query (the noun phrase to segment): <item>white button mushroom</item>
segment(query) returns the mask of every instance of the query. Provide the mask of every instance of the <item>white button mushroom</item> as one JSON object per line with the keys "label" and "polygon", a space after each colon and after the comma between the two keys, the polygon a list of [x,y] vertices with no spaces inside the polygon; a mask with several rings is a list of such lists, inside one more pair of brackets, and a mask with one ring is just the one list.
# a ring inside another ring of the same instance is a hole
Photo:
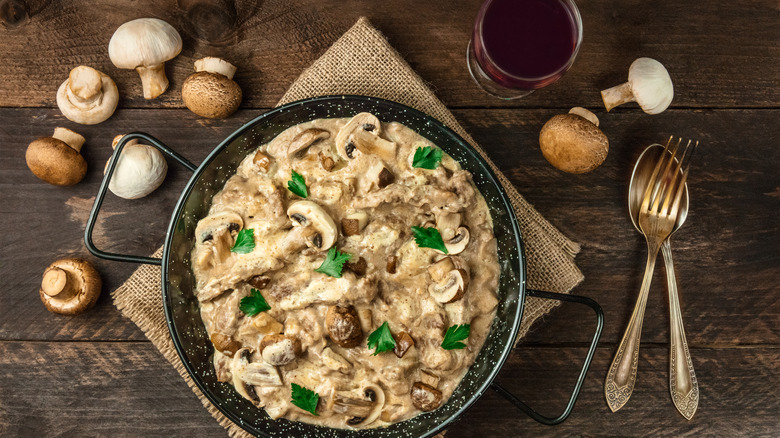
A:
{"label": "white button mushroom", "polygon": [[187,77],[182,87],[182,98],[186,107],[199,116],[209,118],[226,118],[235,112],[238,108],[242,99],[242,90],[232,79],[236,71],[236,67],[220,58],[206,57],[195,62],[195,73]]}
{"label": "white button mushroom", "polygon": [[381,130],[381,123],[375,115],[368,113],[359,113],[340,129],[335,140],[337,151],[342,158],[349,159],[353,159],[359,153],[375,154],[386,160],[391,161],[395,159],[396,149],[396,143],[380,138]]}
{"label": "white button mushroom", "polygon": [[650,58],[638,58],[631,65],[629,71],[628,82],[605,90],[601,91],[602,98],[607,111],[622,104],[635,101],[639,104],[643,111],[649,114],[659,114],[669,107],[674,95],[673,85],[667,69],[659,62]]}
{"label": "white button mushroom", "polygon": [[[134,138],[125,145],[119,157],[111,180],[108,188],[116,195],[125,199],[137,199],[148,195],[161,185],[166,175],[168,167],[167,162],[159,150],[151,146],[140,144]],[[115,148],[122,135],[118,135],[114,139],[112,147]]]}
{"label": "white button mushroom", "polygon": [[87,170],[87,163],[81,155],[80,151],[85,141],[84,137],[66,128],[57,127],[51,137],[41,137],[30,143],[26,152],[26,162],[29,168],[36,177],[52,185],[65,186],[74,185],[83,179]]}
{"label": "white button mushroom", "polygon": [[68,79],[59,87],[56,98],[58,107],[64,116],[74,122],[89,125],[100,123],[109,118],[114,112],[117,106],[119,97],[117,86],[109,76],[88,66],[78,66],[70,71]]}
{"label": "white button mushroom", "polygon": [[154,18],[140,18],[123,24],[114,33],[109,43],[109,56],[114,65],[119,68],[137,70],[142,81],[144,99],[154,99],[163,93],[167,88],[169,83],[164,70],[164,63],[178,55],[182,48],[182,40],[177,31],[169,24],[162,20]]}

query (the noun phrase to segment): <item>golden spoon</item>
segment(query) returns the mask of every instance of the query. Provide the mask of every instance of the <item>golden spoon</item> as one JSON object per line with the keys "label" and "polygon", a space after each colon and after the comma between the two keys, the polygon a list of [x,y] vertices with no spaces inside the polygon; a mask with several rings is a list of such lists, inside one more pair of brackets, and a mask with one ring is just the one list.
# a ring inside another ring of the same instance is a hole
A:
{"label": "golden spoon", "polygon": [[[661,249],[664,259],[669,293],[670,315],[670,368],[669,372],[671,396],[678,411],[688,420],[692,418],[698,406],[699,393],[697,381],[686,341],[680,307],[670,244],[671,235],[662,244]],[[638,217],[644,193],[655,166],[664,150],[662,145],[654,144],[645,149],[636,162],[630,182],[628,198],[629,214],[634,227],[641,232],[638,223]],[[679,214],[675,223],[673,233],[682,226],[686,219],[689,206],[688,188],[686,184],[680,206]]]}

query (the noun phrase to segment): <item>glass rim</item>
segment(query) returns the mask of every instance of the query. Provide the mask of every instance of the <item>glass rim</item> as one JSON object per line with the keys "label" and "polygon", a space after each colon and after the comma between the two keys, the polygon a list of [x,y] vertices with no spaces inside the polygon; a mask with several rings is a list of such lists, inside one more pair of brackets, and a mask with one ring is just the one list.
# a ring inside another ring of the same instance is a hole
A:
{"label": "glass rim", "polygon": [[[512,74],[506,71],[493,60],[484,44],[480,43],[484,55],[493,66],[504,75],[516,80],[530,82],[545,80],[556,75],[568,69],[572,64],[578,53],[582,40],[583,29],[581,16],[579,10],[573,0],[556,0],[565,4],[568,8],[572,15],[577,33],[576,46],[569,59],[558,69],[548,75],[536,77],[523,77]],[[494,0],[486,0],[479,10],[477,20],[475,24],[475,32],[479,38],[479,42],[483,42],[482,26],[488,7],[492,4]]]}

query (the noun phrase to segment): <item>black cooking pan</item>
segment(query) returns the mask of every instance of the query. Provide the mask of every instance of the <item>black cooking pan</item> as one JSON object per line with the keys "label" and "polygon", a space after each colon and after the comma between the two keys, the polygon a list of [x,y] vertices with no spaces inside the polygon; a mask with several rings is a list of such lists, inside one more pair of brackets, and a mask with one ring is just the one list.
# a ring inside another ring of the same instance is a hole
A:
{"label": "black cooking pan", "polygon": [[[521,410],[542,424],[555,425],[565,420],[572,410],[594,354],[603,327],[603,314],[599,305],[589,298],[527,289],[524,248],[514,211],[504,190],[487,164],[469,144],[442,123],[423,113],[395,102],[361,96],[324,96],[298,101],[272,110],[247,123],[217,146],[200,166],[196,166],[148,134],[136,133],[125,135],[117,145],[98,193],[85,230],[85,245],[94,256],[110,260],[158,265],[162,268],[161,282],[165,316],[174,345],[185,367],[201,391],[222,413],[248,432],[263,437],[295,436],[374,437],[429,437],[446,428],[491,387]],[[371,112],[384,122],[397,121],[418,132],[458,161],[462,167],[472,173],[474,182],[485,198],[493,219],[500,267],[497,314],[485,343],[475,362],[446,404],[436,410],[384,428],[359,431],[329,428],[285,420],[273,420],[238,394],[231,385],[217,381],[211,359],[213,348],[200,317],[194,290],[195,281],[190,266],[190,254],[195,241],[194,233],[198,220],[206,216],[212,200],[246,155],[291,126],[319,118],[350,117],[360,112]],[[541,415],[493,381],[510,353],[519,329],[526,296],[585,304],[595,311],[597,322],[594,336],[568,403],[562,414],[554,418]],[[159,149],[170,158],[192,171],[193,175],[184,189],[172,214],[165,241],[162,259],[105,252],[93,245],[92,232],[118,157],[127,141],[138,139]]]}

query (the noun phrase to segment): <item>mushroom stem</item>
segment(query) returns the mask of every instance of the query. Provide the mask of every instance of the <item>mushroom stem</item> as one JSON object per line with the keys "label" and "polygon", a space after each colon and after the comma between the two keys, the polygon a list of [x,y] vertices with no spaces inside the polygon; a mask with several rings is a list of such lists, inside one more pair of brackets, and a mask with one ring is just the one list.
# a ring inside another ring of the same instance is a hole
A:
{"label": "mushroom stem", "polygon": [[220,74],[232,80],[237,68],[230,63],[222,59],[214,57],[206,57],[195,61],[195,72],[206,72]]}
{"label": "mushroom stem", "polygon": [[580,107],[574,107],[570,109],[569,114],[573,114],[581,117],[591,122],[597,127],[599,126],[599,120],[597,116],[592,112],[584,108]]}
{"label": "mushroom stem", "polygon": [[102,79],[99,72],[91,67],[83,66],[79,66],[70,71],[66,93],[69,101],[75,106],[83,110],[88,110],[98,106],[101,102],[103,96],[102,85]]}
{"label": "mushroom stem", "polygon": [[160,63],[152,66],[138,66],[136,69],[140,76],[142,81],[143,94],[145,99],[153,99],[159,96],[167,89],[169,82],[166,76],[164,68],[164,63]]}
{"label": "mushroom stem", "polygon": [[620,85],[601,91],[601,95],[607,111],[608,112],[613,108],[628,102],[632,102],[636,100],[629,82],[627,82]]}
{"label": "mushroom stem", "polygon": [[66,299],[72,296],[76,292],[68,278],[68,275],[66,271],[57,267],[51,267],[44,272],[41,288],[45,294],[51,297],[57,297],[61,299]]}
{"label": "mushroom stem", "polygon": [[79,153],[85,141],[85,138],[79,134],[69,129],[61,127],[56,127],[52,136],[52,137],[65,143],[73,149]]}

